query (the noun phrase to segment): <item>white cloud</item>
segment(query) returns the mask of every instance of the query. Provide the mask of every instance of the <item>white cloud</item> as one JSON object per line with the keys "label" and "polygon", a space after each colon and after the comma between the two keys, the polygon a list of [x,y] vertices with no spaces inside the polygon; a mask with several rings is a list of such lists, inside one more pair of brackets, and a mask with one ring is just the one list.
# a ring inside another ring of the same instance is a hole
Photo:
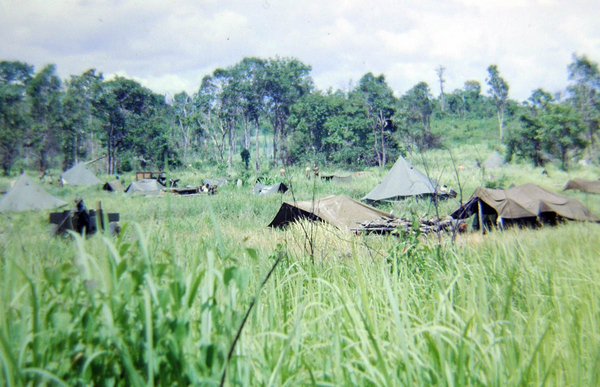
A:
{"label": "white cloud", "polygon": [[438,87],[434,70],[440,64],[446,67],[446,91],[461,87],[466,79],[475,79],[484,82],[487,66],[495,62],[511,86],[511,98],[526,99],[534,88],[542,87],[556,92],[567,86],[566,68],[573,53],[588,54],[592,60],[600,61],[600,3],[583,0],[560,2],[553,0],[452,0],[407,4],[391,0],[329,0],[298,2],[282,0],[221,1],[215,0],[125,0],[117,1],[83,0],[44,1],[40,0],[0,1],[0,59],[23,60],[40,68],[47,63],[56,63],[61,77],[81,73],[92,67],[107,74],[123,73],[158,92],[196,91],[202,77],[217,68],[230,66],[247,56],[295,56],[313,67],[312,75],[318,88],[346,88],[350,79],[357,81],[364,73],[384,74],[393,89],[403,93],[421,80],[428,82],[436,95]]}

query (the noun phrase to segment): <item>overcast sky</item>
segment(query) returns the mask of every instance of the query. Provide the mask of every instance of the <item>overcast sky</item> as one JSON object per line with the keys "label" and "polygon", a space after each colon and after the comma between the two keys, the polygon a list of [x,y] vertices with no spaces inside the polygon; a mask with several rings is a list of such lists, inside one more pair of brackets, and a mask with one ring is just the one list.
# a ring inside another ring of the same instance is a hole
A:
{"label": "overcast sky", "polygon": [[47,63],[55,63],[62,78],[96,68],[107,76],[117,74],[131,78],[159,93],[196,92],[203,77],[217,68],[231,66],[245,57],[295,57],[312,67],[312,76],[318,89],[347,89],[365,73],[384,74],[390,86],[400,95],[420,81],[427,81],[435,95],[440,94],[435,67],[445,66],[446,92],[462,87],[465,80],[477,79],[484,85],[487,66],[495,63],[510,86],[509,97],[519,100],[528,98],[532,90],[541,87],[551,92],[563,91],[568,83],[566,66],[571,62],[573,53],[584,54],[596,62],[600,62],[600,0],[443,0],[423,1],[389,0],[288,0],[0,0],[0,60],[19,60],[35,65],[37,71]]}

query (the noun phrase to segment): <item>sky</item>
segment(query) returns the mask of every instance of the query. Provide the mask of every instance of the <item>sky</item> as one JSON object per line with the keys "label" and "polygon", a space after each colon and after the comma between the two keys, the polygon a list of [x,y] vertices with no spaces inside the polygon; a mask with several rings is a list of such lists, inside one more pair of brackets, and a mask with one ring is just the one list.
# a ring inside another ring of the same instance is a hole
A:
{"label": "sky", "polygon": [[541,87],[552,93],[563,91],[569,83],[567,69],[573,54],[584,55],[600,63],[600,0],[433,0],[429,1],[385,0],[65,0],[0,0],[0,60],[17,60],[33,64],[38,71],[46,64],[56,64],[58,73],[63,80],[94,67],[107,77],[119,75],[134,79],[157,93],[172,95],[184,90],[190,94],[197,92],[203,77],[217,69],[232,66],[246,57],[294,57],[311,66],[311,75],[317,88],[349,91],[365,73],[384,74],[389,85],[399,97],[420,81],[428,82],[434,96],[441,92],[435,68],[444,66],[445,93],[461,88],[466,80],[478,80],[486,91],[487,66],[495,63],[510,87],[509,97],[521,101],[527,99],[533,90]]}

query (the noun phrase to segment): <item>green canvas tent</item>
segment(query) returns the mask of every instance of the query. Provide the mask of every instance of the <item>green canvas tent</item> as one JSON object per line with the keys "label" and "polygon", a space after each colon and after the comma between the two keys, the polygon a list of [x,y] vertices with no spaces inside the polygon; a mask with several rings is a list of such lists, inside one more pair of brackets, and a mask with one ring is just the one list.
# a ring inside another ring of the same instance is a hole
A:
{"label": "green canvas tent", "polygon": [[125,192],[128,194],[132,194],[150,196],[159,196],[161,188],[158,183],[156,179],[143,179],[141,180],[132,182],[128,187]]}
{"label": "green canvas tent", "polygon": [[588,193],[600,194],[600,180],[587,180],[579,178],[574,178],[576,179],[569,180],[564,187],[563,191],[568,190],[577,190]]}
{"label": "green canvas tent", "polygon": [[122,192],[125,190],[123,186],[119,180],[113,180],[113,181],[105,183],[102,188],[104,190],[111,192]]}
{"label": "green canvas tent", "polygon": [[102,181],[95,176],[86,166],[84,162],[80,162],[70,169],[62,174],[61,173],[61,177],[63,184],[68,185],[74,185],[87,186],[99,184],[102,184]]}
{"label": "green canvas tent", "polygon": [[392,168],[385,177],[382,182],[366,195],[362,200],[371,201],[392,200],[403,197],[425,195],[433,195],[436,191],[436,185],[425,175],[415,168],[400,155]]}
{"label": "green canvas tent", "polygon": [[253,193],[258,195],[262,195],[264,196],[273,194],[278,193],[282,193],[282,194],[288,191],[288,187],[283,183],[278,183],[271,185],[265,185],[258,183],[254,186],[253,191]]}
{"label": "green canvas tent", "polygon": [[210,186],[220,186],[228,184],[226,179],[218,178],[214,179],[210,178],[209,179],[205,179],[203,180],[203,184],[207,184]]}
{"label": "green canvas tent", "polygon": [[0,199],[0,212],[17,212],[31,210],[43,210],[57,208],[68,204],[68,203],[47,193],[43,188],[35,183],[27,175],[22,174],[11,189]]}
{"label": "green canvas tent", "polygon": [[506,220],[510,222],[534,222],[539,220],[543,223],[554,223],[559,219],[595,222],[600,222],[600,219],[593,214],[577,200],[544,189],[536,185],[530,183],[506,189],[495,189],[477,188],[467,203],[455,210],[451,215],[453,219],[464,219],[480,212],[484,216],[493,216],[500,223]]}
{"label": "green canvas tent", "polygon": [[361,222],[372,221],[377,220],[383,217],[393,218],[393,216],[387,213],[342,195],[343,196],[330,196],[320,199],[306,201],[284,202],[268,227],[283,227],[300,219],[307,219],[329,223],[345,231],[349,231],[358,227]]}
{"label": "green canvas tent", "polygon": [[352,183],[353,179],[352,175],[344,175],[336,173],[332,173],[334,174],[322,174],[321,173],[320,178],[325,181],[329,181],[336,184],[348,184]]}

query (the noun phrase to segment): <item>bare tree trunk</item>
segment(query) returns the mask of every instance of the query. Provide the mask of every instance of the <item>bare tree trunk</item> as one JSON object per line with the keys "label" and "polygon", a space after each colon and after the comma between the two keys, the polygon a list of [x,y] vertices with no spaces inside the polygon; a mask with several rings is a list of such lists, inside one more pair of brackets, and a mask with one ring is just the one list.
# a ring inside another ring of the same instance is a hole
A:
{"label": "bare tree trunk", "polygon": [[260,169],[260,165],[259,161],[260,157],[259,136],[259,128],[258,119],[256,122],[256,170],[259,171]]}
{"label": "bare tree trunk", "polygon": [[228,150],[228,171],[231,175],[232,172],[233,150],[234,145],[233,142],[233,124],[230,119],[227,129],[229,149]]}
{"label": "bare tree trunk", "polygon": [[500,136],[501,141],[503,138],[503,126],[504,114],[503,109],[498,108],[500,109],[497,110],[499,124]]}

